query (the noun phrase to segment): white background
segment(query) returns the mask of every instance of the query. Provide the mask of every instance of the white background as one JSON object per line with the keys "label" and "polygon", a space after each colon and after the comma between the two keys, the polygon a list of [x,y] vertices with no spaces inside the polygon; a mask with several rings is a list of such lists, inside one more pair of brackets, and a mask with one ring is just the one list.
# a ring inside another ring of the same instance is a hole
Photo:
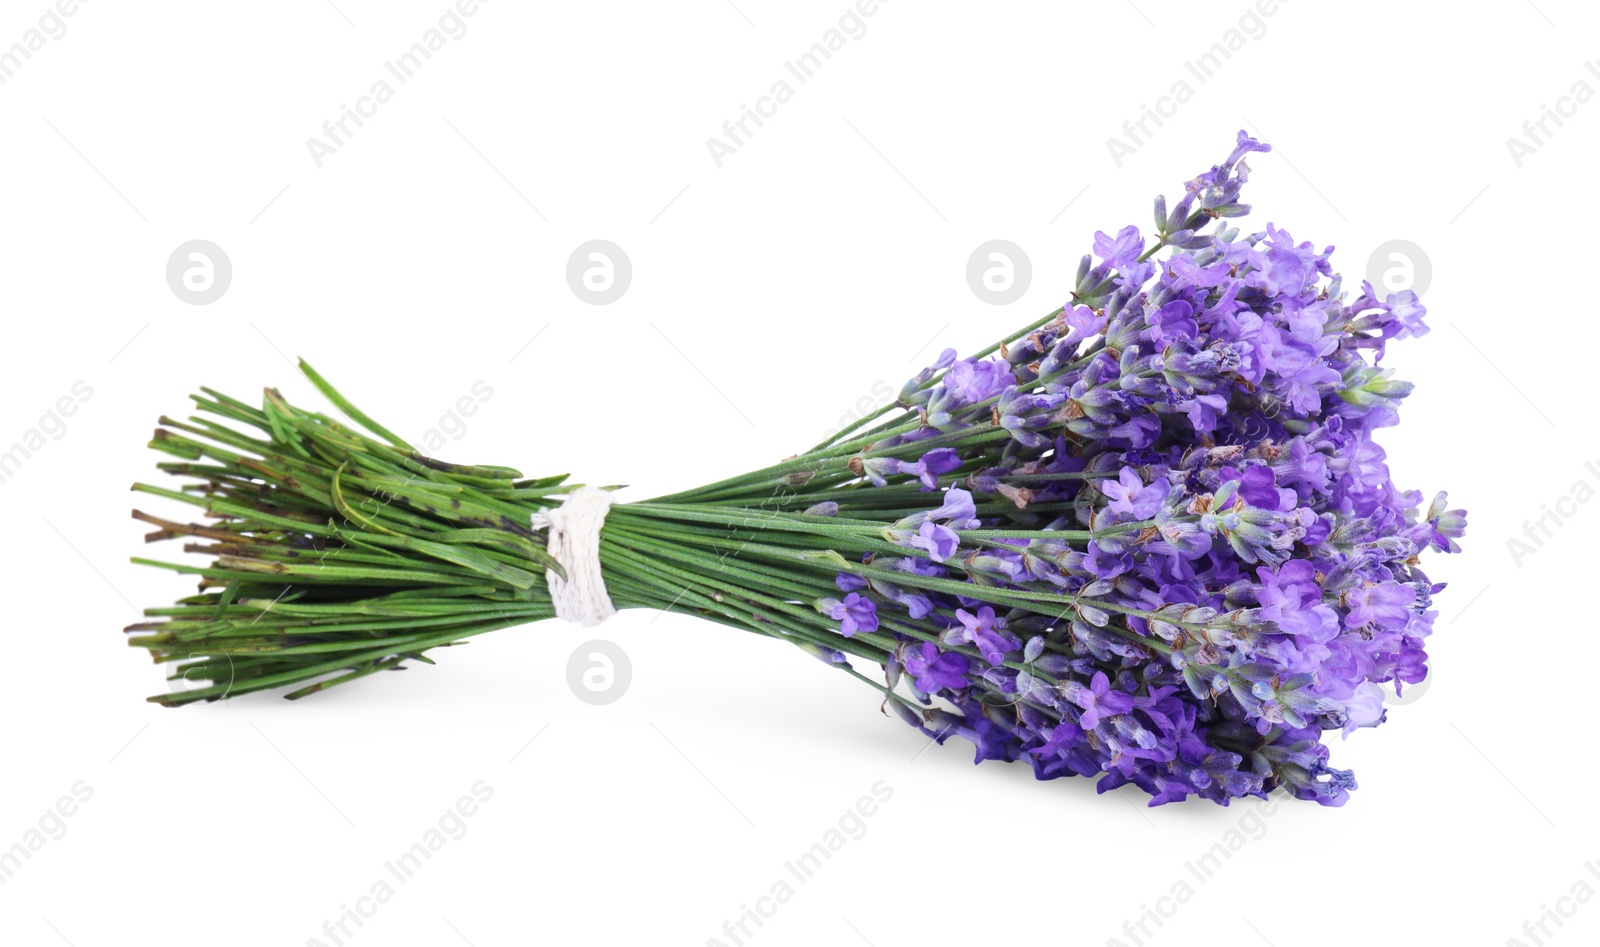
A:
{"label": "white background", "polygon": [[[879,779],[894,790],[876,816],[746,944],[1106,943],[1184,879],[1194,891],[1146,944],[1504,943],[1547,906],[1577,909],[1553,942],[1594,943],[1600,908],[1562,901],[1596,858],[1591,680],[1594,504],[1576,502],[1600,476],[1592,414],[1596,317],[1578,278],[1593,241],[1592,193],[1600,104],[1587,103],[1517,168],[1505,141],[1582,78],[1599,14],[1574,0],[1470,4],[1288,2],[1203,86],[1184,68],[1251,9],[1245,1],[972,4],[889,2],[803,87],[783,70],[846,12],[846,0],[484,4],[475,18],[319,169],[305,144],[444,14],[447,0],[294,0],[245,12],[217,3],[116,4],[93,0],[0,88],[0,268],[5,281],[0,447],[20,437],[81,379],[94,393],[0,490],[7,604],[0,848],[19,840],[79,780],[94,796],[0,890],[5,943],[299,945],[317,937],[480,779],[494,796],[347,944],[705,943],[758,898]],[[776,644],[680,616],[627,612],[598,631],[631,657],[633,685],[618,703],[591,707],[567,688],[567,658],[594,633],[553,622],[500,632],[420,666],[292,704],[269,695],[166,711],[142,700],[165,687],[156,669],[119,639],[139,610],[188,593],[190,580],[126,563],[146,550],[128,508],[181,511],[125,487],[157,476],[144,440],[203,383],[253,400],[265,384],[316,401],[289,361],[300,355],[401,434],[420,438],[478,380],[494,392],[441,456],[631,486],[640,499],[756,467],[813,444],[881,381],[894,387],[945,345],[972,350],[1059,305],[1095,230],[1149,222],[1149,203],[1226,154],[1242,127],[1278,148],[1251,159],[1253,216],[1324,245],[1353,282],[1385,240],[1413,240],[1431,261],[1430,336],[1391,347],[1390,363],[1419,388],[1384,441],[1398,480],[1471,508],[1466,556],[1432,559],[1440,610],[1430,689],[1333,752],[1362,782],[1347,807],[1186,804],[1145,811],[1132,790],[1098,798],[1086,780],[1035,783],[1024,767],[972,766],[966,743],[931,749],[855,682]],[[226,296],[206,307],[180,301],[163,277],[173,248],[196,238],[223,246],[235,272]],[[1033,286],[1016,304],[986,305],[965,284],[967,256],[999,237],[1031,255]],[[626,249],[633,284],[608,307],[578,300],[563,274],[574,247],[599,237]],[[786,77],[795,95],[718,169],[705,140]],[[1105,142],[1183,78],[1195,94],[1118,168]],[[1184,867],[1243,823],[1253,837],[1205,884]],[[1548,507],[1573,520],[1520,563],[1506,545]],[[47,0],[5,0],[0,47],[24,38]]]}

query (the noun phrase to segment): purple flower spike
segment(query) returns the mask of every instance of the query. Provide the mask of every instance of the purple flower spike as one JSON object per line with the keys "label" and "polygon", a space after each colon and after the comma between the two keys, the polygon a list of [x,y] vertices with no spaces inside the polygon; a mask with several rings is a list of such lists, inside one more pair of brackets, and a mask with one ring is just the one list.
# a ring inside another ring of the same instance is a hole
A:
{"label": "purple flower spike", "polygon": [[[295,476],[263,477],[246,491],[234,465],[182,464],[191,489],[249,508],[232,517],[248,557],[297,562],[371,539],[384,553],[364,557],[377,580],[298,603],[305,620],[250,627],[272,595],[233,595],[218,583],[173,612],[217,617],[212,658],[185,669],[231,668],[316,690],[330,681],[319,641],[343,648],[350,616],[375,612],[473,621],[495,600],[591,624],[602,596],[536,579],[490,539],[550,531],[522,557],[601,573],[614,607],[678,602],[731,625],[790,640],[833,667],[881,666],[884,707],[940,743],[955,735],[973,742],[978,760],[1025,761],[1038,779],[1089,776],[1102,792],[1133,784],[1158,805],[1194,797],[1220,803],[1278,792],[1338,806],[1356,786],[1352,774],[1329,766],[1331,738],[1385,722],[1384,698],[1425,680],[1441,582],[1422,570],[1432,551],[1459,552],[1467,513],[1396,484],[1385,448],[1413,386],[1383,364],[1386,346],[1429,332],[1422,300],[1338,275],[1331,248],[1297,238],[1273,220],[1246,221],[1247,155],[1269,149],[1241,131],[1228,155],[1155,203],[1153,224],[1096,233],[1061,306],[970,358],[948,349],[896,389],[876,385],[820,446],[768,466],[653,500],[614,506],[596,543],[572,511],[607,497],[501,468],[426,464],[427,491],[359,516],[329,499],[328,484],[383,499],[416,465],[403,452],[363,448],[342,482],[335,447],[366,437],[314,412],[290,412],[270,390],[264,416],[234,405],[223,412],[258,429],[247,438],[192,428],[164,444],[186,457],[207,453],[190,436],[291,463]],[[377,668],[418,656],[400,621],[361,644]],[[434,523],[427,535],[461,555],[383,542],[384,534]],[[722,465],[728,442],[703,438],[684,447],[686,464]],[[137,643],[167,661],[186,657],[170,627]],[[223,697],[238,690],[220,682],[157,697],[163,703]]]}

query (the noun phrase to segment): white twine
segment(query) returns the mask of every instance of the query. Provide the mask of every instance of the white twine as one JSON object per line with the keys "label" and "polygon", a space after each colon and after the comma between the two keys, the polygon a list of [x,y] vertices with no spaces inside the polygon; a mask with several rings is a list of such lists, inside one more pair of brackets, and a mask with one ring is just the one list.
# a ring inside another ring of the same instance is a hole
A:
{"label": "white twine", "polygon": [[584,486],[567,495],[563,506],[533,514],[531,525],[536,530],[547,529],[547,550],[566,569],[566,579],[547,569],[546,578],[558,618],[591,628],[617,613],[603,580],[600,556],[600,531],[614,500],[614,492],[590,486]]}

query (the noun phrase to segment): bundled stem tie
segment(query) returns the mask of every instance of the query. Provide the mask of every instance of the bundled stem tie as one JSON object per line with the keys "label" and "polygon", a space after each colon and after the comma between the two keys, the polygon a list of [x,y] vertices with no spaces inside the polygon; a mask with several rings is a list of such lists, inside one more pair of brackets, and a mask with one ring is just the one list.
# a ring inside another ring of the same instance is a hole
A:
{"label": "bundled stem tie", "polygon": [[573,491],[559,507],[531,514],[531,526],[536,531],[547,531],[547,550],[552,558],[564,566],[565,577],[551,569],[546,571],[546,579],[557,617],[584,627],[594,627],[617,613],[606,589],[600,555],[600,533],[615,497],[614,491],[586,486]]}
{"label": "bundled stem tie", "polygon": [[1101,792],[1132,783],[1160,804],[1194,797],[1220,803],[1279,790],[1329,806],[1346,801],[1355,775],[1330,765],[1330,741],[1386,722],[1385,697],[1424,680],[1440,584],[1421,569],[1424,553],[1458,551],[1466,514],[1394,483],[1376,434],[1393,428],[1411,386],[1380,365],[1391,343],[1426,334],[1425,308],[1415,294],[1344,286],[1331,254],[1273,224],[1249,234],[1227,222],[1245,215],[1246,156],[1270,149],[1241,132],[1232,153],[1156,203],[1152,236],[1133,226],[1096,234],[1064,305],[963,359],[949,349],[904,384],[896,400],[808,450],[757,470],[669,495],[620,504],[612,492],[497,466],[447,463],[424,455],[350,403],[307,364],[301,370],[348,421],[293,405],[269,388],[258,406],[203,388],[188,420],[164,418],[150,443],[181,489],[136,484],[134,490],[199,510],[191,524],[136,511],[154,541],[181,538],[206,564],[135,560],[197,577],[200,588],[129,627],[130,643],[171,669],[169,690],[150,699],[171,706],[283,689],[291,700],[418,663],[489,632],[555,616],[590,627],[621,609],[671,610],[792,645],[869,687],[881,709],[939,743],[958,737],[973,744],[976,759],[1024,763],[1038,778],[1089,777]]}

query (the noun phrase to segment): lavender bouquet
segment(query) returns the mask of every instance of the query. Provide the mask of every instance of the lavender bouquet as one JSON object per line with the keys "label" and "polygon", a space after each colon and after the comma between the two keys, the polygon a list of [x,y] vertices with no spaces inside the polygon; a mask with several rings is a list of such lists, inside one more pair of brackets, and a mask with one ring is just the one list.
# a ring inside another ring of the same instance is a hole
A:
{"label": "lavender bouquet", "polygon": [[1096,237],[1069,304],[970,358],[948,351],[904,386],[896,402],[804,453],[745,475],[648,501],[614,502],[616,492],[429,458],[353,406],[306,364],[303,372],[355,425],[291,405],[270,388],[258,407],[205,388],[188,423],[164,417],[149,446],[176,457],[159,468],[192,481],[180,489],[133,488],[203,509],[204,525],[133,515],[214,560],[206,566],[147,563],[202,577],[198,594],[148,612],[130,640],[193,686],[150,698],[167,706],[288,687],[291,700],[393,668],[484,633],[557,615],[590,624],[621,608],[671,609],[791,643],[879,692],[883,708],[938,742],[960,735],[982,760],[1026,761],[1039,778],[1095,776],[1102,791],[1133,782],[1159,804],[1196,796],[1222,803],[1283,787],[1297,797],[1337,806],[1356,784],[1350,772],[1330,767],[1322,735],[1383,723],[1385,693],[1423,680],[1436,585],[1417,566],[1423,550],[1457,551],[1465,514],[1395,487],[1375,439],[1412,387],[1377,366],[1389,341],[1425,334],[1424,309],[1410,291],[1379,299],[1369,284],[1350,302],[1324,251],[1275,227],[1247,236],[1221,221],[1245,215],[1246,154],[1270,149],[1241,133],[1232,154],[1188,183],[1175,205],[1157,198],[1153,240],[1134,227]]}

